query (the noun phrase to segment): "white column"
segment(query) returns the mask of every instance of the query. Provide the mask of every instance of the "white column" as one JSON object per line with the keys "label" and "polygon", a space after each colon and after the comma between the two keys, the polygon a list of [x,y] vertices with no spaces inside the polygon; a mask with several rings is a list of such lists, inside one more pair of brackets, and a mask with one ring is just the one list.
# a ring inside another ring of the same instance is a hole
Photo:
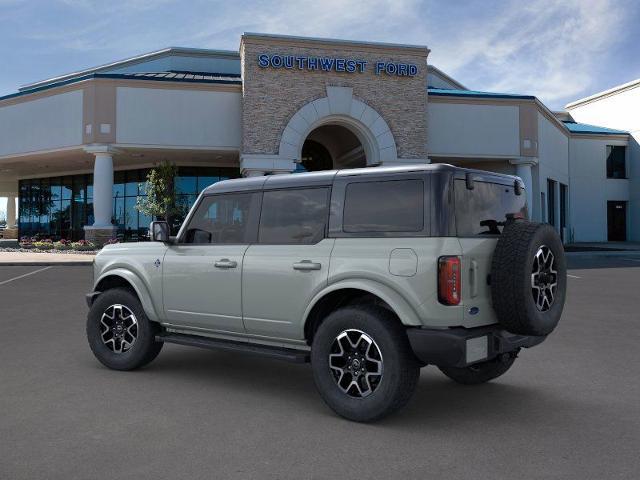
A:
{"label": "white column", "polygon": [[95,153],[94,170],[93,197],[94,219],[93,227],[106,227],[108,228],[112,226],[113,180],[113,161],[112,154],[107,152],[99,152]]}
{"label": "white column", "polygon": [[16,228],[16,196],[7,196],[7,216],[6,220],[7,224],[7,228]]}
{"label": "white column", "polygon": [[509,162],[516,166],[516,175],[521,178],[524,184],[529,214],[529,218],[532,219],[533,217],[534,206],[533,201],[533,180],[532,167],[538,163],[536,158],[521,157],[523,158],[512,160]]}

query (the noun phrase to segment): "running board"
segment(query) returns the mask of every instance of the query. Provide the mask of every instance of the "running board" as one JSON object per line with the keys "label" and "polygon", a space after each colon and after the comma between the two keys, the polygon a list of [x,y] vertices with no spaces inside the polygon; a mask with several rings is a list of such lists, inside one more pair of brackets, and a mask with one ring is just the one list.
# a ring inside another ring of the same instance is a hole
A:
{"label": "running board", "polygon": [[250,343],[184,334],[170,333],[164,333],[155,337],[156,341],[210,349],[215,349],[247,353],[291,362],[296,363],[307,363],[311,360],[309,352],[289,348],[268,346]]}

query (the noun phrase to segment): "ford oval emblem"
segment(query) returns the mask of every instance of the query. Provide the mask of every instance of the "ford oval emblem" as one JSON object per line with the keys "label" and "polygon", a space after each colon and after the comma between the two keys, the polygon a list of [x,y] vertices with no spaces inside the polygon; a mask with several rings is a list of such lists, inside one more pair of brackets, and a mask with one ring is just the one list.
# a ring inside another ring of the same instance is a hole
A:
{"label": "ford oval emblem", "polygon": [[471,315],[477,315],[479,312],[479,308],[474,306],[475,307],[471,307],[468,312]]}

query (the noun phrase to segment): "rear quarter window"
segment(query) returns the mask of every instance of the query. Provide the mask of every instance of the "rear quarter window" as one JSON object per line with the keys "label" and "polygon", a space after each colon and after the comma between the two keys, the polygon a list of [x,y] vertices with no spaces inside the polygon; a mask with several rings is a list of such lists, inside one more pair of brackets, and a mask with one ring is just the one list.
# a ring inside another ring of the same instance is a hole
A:
{"label": "rear quarter window", "polygon": [[346,186],[343,216],[343,231],[349,233],[402,232],[421,232],[424,228],[424,181],[417,179],[399,180],[360,182],[351,183]]}
{"label": "rear quarter window", "polygon": [[466,188],[466,182],[462,180],[455,180],[455,208],[456,230],[458,236],[495,235],[500,235],[509,214],[527,218],[526,196],[524,192],[520,195],[516,195],[512,186],[476,181],[472,190]]}

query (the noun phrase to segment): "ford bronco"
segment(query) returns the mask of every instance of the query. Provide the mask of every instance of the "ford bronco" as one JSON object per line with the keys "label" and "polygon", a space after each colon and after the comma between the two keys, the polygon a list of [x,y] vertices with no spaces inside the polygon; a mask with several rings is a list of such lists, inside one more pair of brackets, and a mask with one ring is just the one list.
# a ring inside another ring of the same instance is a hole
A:
{"label": "ford bronco", "polygon": [[374,421],[405,406],[416,387],[421,366],[435,365],[450,379],[463,384],[480,384],[505,374],[522,350],[540,344],[557,326],[565,302],[566,268],[562,243],[552,226],[528,221],[525,187],[518,177],[438,164],[407,167],[383,167],[270,176],[222,181],[203,190],[175,237],[170,237],[167,222],[150,223],[151,242],[106,245],[95,258],[93,291],[86,296],[89,307],[87,333],[89,345],[100,362],[115,370],[132,370],[152,362],[165,342],[242,352],[297,362],[310,362],[318,392],[329,407],[342,416],[355,421]]}

